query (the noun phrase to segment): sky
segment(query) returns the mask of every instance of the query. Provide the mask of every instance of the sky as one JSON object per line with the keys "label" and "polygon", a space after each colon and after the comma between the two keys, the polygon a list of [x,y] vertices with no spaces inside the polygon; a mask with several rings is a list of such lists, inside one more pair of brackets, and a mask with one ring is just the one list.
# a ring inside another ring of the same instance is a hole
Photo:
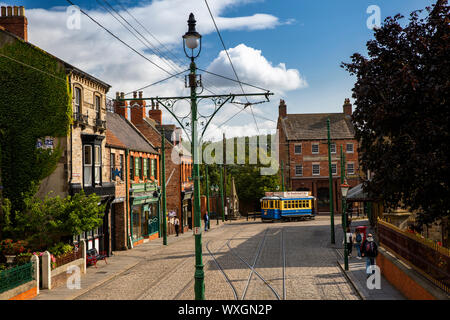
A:
{"label": "sky", "polygon": [[[383,20],[398,13],[408,17],[410,12],[434,4],[432,0],[326,0],[322,1],[304,0],[207,0],[236,71],[241,81],[273,92],[269,102],[254,105],[237,114],[244,105],[226,104],[214,117],[205,135],[206,139],[217,140],[222,138],[222,132],[228,137],[273,133],[276,127],[280,99],[285,99],[289,113],[315,113],[342,112],[345,98],[351,98],[355,79],[339,66],[344,62],[350,62],[351,54],[358,52],[366,55],[366,42],[374,36],[367,23],[377,23],[376,14]],[[113,37],[84,15],[69,8],[70,4],[64,0],[49,1],[33,0],[0,0],[0,5],[25,6],[30,42],[111,85],[109,97],[114,98],[116,92],[128,93],[187,69],[190,61],[183,52],[182,35],[186,32],[189,13],[194,13],[197,21],[197,31],[202,34],[202,50],[196,62],[200,69],[236,79],[204,0],[163,0],[141,1],[117,0],[71,0],[98,22],[151,61],[146,60]],[[246,85],[241,87],[236,83],[200,71],[205,89],[203,93],[227,94],[260,93],[264,91]],[[145,97],[182,96],[190,95],[181,76],[143,90]],[[134,37],[120,22],[134,32],[119,16],[111,14],[109,4],[146,38]],[[199,105],[199,113],[205,117],[214,113],[214,106],[206,100]],[[174,108],[178,117],[189,116],[189,104],[180,101]],[[166,111],[162,122],[177,123]],[[265,98],[251,97],[250,102],[262,102]],[[244,103],[245,99],[235,100]]]}

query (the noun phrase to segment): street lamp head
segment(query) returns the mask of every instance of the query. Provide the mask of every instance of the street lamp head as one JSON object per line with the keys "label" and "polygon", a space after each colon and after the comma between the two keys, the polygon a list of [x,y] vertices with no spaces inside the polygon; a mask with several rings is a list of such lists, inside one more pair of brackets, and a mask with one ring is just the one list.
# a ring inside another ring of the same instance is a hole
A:
{"label": "street lamp head", "polygon": [[350,187],[347,183],[347,181],[343,181],[345,182],[339,186],[341,186],[341,192],[343,197],[346,198],[348,193],[348,191]]}
{"label": "street lamp head", "polygon": [[[200,54],[201,46],[201,40],[202,36],[196,31],[196,21],[193,13],[191,13],[189,17],[188,24],[189,28],[185,35],[183,36],[184,42],[183,42],[185,50],[186,55],[191,58],[195,58]],[[200,49],[198,55],[195,57],[193,55],[188,55],[186,51],[186,47],[187,47],[192,50],[192,51],[198,47],[199,47],[199,40],[200,42]]]}

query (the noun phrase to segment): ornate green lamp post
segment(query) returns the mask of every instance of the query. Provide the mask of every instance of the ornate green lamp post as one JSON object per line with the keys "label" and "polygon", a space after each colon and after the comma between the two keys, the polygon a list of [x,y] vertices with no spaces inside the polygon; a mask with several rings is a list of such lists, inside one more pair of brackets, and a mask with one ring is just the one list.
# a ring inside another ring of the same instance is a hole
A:
{"label": "ornate green lamp post", "polygon": [[347,183],[347,180],[345,179],[343,184],[340,185],[343,199],[343,219],[344,239],[344,258],[345,270],[349,270],[348,259],[347,236],[347,227],[346,206],[346,198],[350,187]]}

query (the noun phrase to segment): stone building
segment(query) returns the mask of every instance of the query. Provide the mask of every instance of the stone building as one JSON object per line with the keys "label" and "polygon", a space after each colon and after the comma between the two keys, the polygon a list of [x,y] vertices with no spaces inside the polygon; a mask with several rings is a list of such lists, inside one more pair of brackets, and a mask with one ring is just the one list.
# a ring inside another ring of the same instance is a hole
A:
{"label": "stone building", "polygon": [[280,101],[277,128],[279,135],[279,150],[280,168],[283,172],[285,189],[292,191],[311,191],[313,196],[317,197],[318,212],[329,212],[329,173],[327,127],[327,119],[330,119],[333,190],[334,207],[341,213],[341,198],[340,183],[341,167],[340,150],[342,145],[346,160],[346,177],[351,187],[356,186],[360,180],[360,173],[358,157],[358,143],[354,136],[354,130],[351,122],[352,108],[349,99],[346,98],[342,113],[296,114],[288,114],[285,100]]}
{"label": "stone building", "polygon": [[[109,155],[106,149],[105,135],[106,131],[106,95],[110,88],[108,84],[58,58],[54,58],[64,66],[67,76],[73,100],[73,122],[70,126],[68,137],[58,138],[46,137],[46,143],[48,147],[59,145],[63,150],[63,155],[60,160],[55,171],[41,183],[38,195],[43,197],[51,191],[53,196],[59,196],[64,197],[75,194],[83,190],[88,195],[94,193],[101,197],[101,203],[106,204],[103,226],[74,237],[75,243],[81,239],[86,239],[89,249],[94,247],[101,251],[111,252],[110,207],[115,195],[115,187],[110,181],[110,172],[105,168]],[[54,56],[28,42],[27,33],[28,22],[23,7],[1,7],[0,26],[4,29],[22,40],[27,44],[53,57]]]}

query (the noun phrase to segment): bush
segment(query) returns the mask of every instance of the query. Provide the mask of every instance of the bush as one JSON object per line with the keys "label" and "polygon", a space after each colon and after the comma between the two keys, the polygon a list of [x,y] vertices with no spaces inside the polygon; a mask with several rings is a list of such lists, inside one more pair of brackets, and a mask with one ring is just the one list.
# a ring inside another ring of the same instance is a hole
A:
{"label": "bush", "polygon": [[18,265],[18,266],[23,265],[30,262],[32,255],[33,257],[32,253],[20,253],[19,255],[15,257],[13,264]]}
{"label": "bush", "polygon": [[65,244],[61,242],[48,249],[49,252],[56,257],[59,257],[65,255],[65,254],[73,252],[74,248],[73,246],[69,244]]}

